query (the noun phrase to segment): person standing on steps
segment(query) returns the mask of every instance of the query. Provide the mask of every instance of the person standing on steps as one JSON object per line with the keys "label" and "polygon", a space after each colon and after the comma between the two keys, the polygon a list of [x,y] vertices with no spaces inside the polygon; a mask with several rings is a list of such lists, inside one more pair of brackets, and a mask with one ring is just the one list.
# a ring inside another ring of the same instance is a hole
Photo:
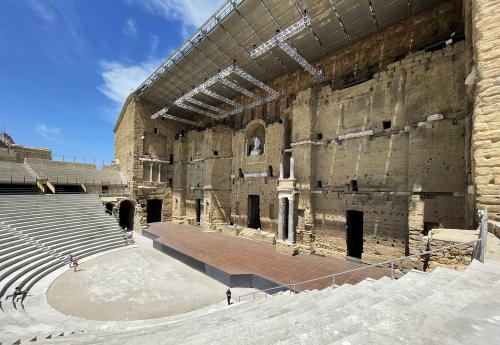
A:
{"label": "person standing on steps", "polygon": [[230,288],[228,288],[226,292],[227,302],[229,306],[231,303],[231,293],[232,295]]}
{"label": "person standing on steps", "polygon": [[69,253],[66,258],[67,262],[68,260],[69,268],[71,269],[73,261],[73,257],[71,253]]}
{"label": "person standing on steps", "polygon": [[78,263],[77,259],[75,257],[72,262],[74,268],[74,272],[75,272],[77,271]]}
{"label": "person standing on steps", "polygon": [[23,291],[19,286],[16,286],[14,292],[12,296],[14,301],[17,296],[22,296],[23,300],[26,297],[27,293],[27,291]]}

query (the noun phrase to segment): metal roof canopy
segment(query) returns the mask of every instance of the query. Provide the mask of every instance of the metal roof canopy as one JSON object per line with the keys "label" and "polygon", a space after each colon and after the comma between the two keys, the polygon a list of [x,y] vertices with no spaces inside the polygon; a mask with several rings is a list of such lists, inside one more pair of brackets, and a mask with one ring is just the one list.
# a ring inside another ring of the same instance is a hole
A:
{"label": "metal roof canopy", "polygon": [[[416,13],[437,5],[441,0],[228,0],[166,61],[134,91],[145,99],[158,107],[166,107],[175,115],[184,115],[191,119],[199,117],[174,105],[176,99],[222,70],[231,66],[236,61],[241,68],[260,81],[267,82],[276,78],[285,73],[300,68],[298,63],[278,48],[271,49],[254,60],[250,55],[252,50],[277,34],[277,30],[283,30],[300,20],[306,9],[310,20],[309,28],[288,39],[288,43],[313,66],[315,60],[348,44],[374,33],[411,16]],[[222,98],[231,99],[239,93],[218,83],[209,89]],[[226,103],[222,100],[202,94],[197,94],[193,99],[215,106]]]}

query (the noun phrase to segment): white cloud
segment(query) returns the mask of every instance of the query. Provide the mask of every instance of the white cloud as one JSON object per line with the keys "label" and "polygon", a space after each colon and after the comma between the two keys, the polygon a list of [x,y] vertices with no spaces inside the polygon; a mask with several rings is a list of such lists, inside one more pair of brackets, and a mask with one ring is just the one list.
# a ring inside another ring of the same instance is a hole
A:
{"label": "white cloud", "polygon": [[34,12],[38,17],[47,22],[51,22],[55,20],[57,16],[56,12],[52,9],[48,3],[48,2],[36,0],[31,0],[28,4],[29,6]]}
{"label": "white cloud", "polygon": [[61,133],[61,128],[58,128],[50,127],[44,124],[41,124],[34,127],[35,131],[41,135],[43,137],[48,140],[56,142],[60,142],[58,137]]}
{"label": "white cloud", "polygon": [[158,14],[170,21],[180,21],[182,25],[182,31],[185,35],[203,24],[224,2],[224,0],[131,0],[141,4],[146,9],[154,14]]}
{"label": "white cloud", "polygon": [[135,39],[137,37],[138,33],[138,32],[135,21],[131,18],[128,18],[123,28],[123,30],[124,34],[125,34],[131,38]]}
{"label": "white cloud", "polygon": [[128,95],[140,85],[160,64],[161,60],[152,58],[141,64],[127,64],[116,61],[107,61],[105,60],[100,62],[102,70],[101,75],[103,82],[98,88],[98,90],[111,100],[122,105]]}

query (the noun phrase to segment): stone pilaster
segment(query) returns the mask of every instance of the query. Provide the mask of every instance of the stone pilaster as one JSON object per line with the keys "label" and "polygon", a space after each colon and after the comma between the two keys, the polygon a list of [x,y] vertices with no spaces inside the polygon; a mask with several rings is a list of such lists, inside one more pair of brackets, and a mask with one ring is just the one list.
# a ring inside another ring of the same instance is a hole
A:
{"label": "stone pilaster", "polygon": [[476,192],[476,208],[488,207],[490,219],[500,220],[500,106],[500,63],[500,52],[498,48],[500,44],[500,26],[499,21],[500,13],[498,0],[472,0],[472,34],[474,62],[476,72],[475,81],[473,125],[472,131],[473,173]]}
{"label": "stone pilaster", "polygon": [[279,206],[278,225],[278,241],[283,241],[284,237],[283,235],[284,229],[284,219],[285,207],[284,198],[279,197]]}
{"label": "stone pilaster", "polygon": [[292,244],[295,243],[295,201],[293,197],[293,196],[288,198],[289,211],[288,212],[288,239],[287,241]]}

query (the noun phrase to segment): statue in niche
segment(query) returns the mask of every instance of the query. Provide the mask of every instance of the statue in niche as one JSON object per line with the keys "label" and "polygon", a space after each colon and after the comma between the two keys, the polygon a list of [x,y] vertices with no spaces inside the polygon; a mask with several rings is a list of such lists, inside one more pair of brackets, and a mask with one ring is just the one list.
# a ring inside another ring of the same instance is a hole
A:
{"label": "statue in niche", "polygon": [[251,149],[250,154],[251,156],[260,155],[261,155],[262,151],[260,148],[260,139],[257,137],[253,137],[252,140],[253,140],[253,144],[251,145]]}

